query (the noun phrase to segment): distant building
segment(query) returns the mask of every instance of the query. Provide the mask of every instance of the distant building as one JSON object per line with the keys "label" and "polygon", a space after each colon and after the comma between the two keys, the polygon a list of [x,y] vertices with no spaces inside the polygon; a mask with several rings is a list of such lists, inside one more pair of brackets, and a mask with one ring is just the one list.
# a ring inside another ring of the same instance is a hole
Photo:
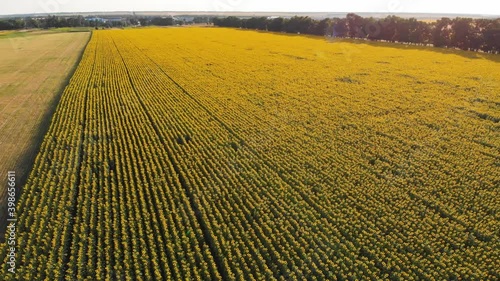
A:
{"label": "distant building", "polygon": [[121,22],[125,20],[122,18],[109,18],[105,20],[108,20],[106,21],[113,22]]}
{"label": "distant building", "polygon": [[101,18],[97,17],[89,17],[84,19],[87,21],[93,21],[102,22],[106,22],[106,19]]}
{"label": "distant building", "polygon": [[176,17],[172,17],[175,21],[179,21],[190,22],[194,21],[194,17],[190,16],[174,16]]}
{"label": "distant building", "polygon": [[84,19],[87,21],[91,21],[95,22],[95,21],[103,23],[112,22],[123,22],[124,20],[124,18],[107,18],[93,17],[89,17]]}

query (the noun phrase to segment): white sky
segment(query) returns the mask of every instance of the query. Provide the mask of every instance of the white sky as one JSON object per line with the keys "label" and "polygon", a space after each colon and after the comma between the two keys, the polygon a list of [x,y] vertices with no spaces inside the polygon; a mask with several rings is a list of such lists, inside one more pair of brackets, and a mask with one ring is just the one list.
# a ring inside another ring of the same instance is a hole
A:
{"label": "white sky", "polygon": [[476,0],[472,1],[460,0],[346,0],[339,1],[333,0],[284,0],[280,1],[264,0],[141,0],[137,1],[129,0],[0,0],[0,15],[15,14],[36,13],[79,12],[108,11],[264,11],[287,12],[350,12],[405,13],[447,13],[493,15],[500,15],[500,0]]}

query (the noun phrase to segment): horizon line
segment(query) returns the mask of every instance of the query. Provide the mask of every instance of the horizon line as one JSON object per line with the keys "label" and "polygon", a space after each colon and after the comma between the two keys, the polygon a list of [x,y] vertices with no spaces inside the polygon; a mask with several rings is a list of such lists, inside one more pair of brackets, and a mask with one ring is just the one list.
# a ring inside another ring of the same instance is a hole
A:
{"label": "horizon line", "polygon": [[500,15],[496,14],[490,14],[458,13],[448,12],[444,13],[432,12],[357,12],[349,11],[351,12],[341,11],[205,11],[197,10],[199,11],[179,10],[117,10],[115,11],[95,11],[63,12],[50,13],[44,12],[19,13],[13,14],[0,14],[0,16],[11,16],[9,17],[32,15],[46,15],[69,14],[81,14],[104,13],[212,13],[216,14],[233,13],[272,13],[291,14],[295,13],[326,14],[330,13],[335,14],[342,13],[350,14],[348,13],[361,14],[384,14],[391,15],[406,14],[439,15],[466,15],[496,17],[500,17]]}

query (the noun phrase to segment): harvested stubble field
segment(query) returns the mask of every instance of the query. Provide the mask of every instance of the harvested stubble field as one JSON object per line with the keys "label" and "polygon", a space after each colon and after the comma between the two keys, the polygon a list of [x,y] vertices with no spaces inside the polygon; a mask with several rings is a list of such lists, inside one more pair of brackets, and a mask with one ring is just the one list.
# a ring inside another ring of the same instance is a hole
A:
{"label": "harvested stubble field", "polygon": [[381,43],[370,43],[227,29],[196,28],[95,31],[76,72],[64,92],[19,204],[19,261],[17,277],[23,280],[373,280],[494,280],[500,278],[499,222],[500,138],[499,56]]}

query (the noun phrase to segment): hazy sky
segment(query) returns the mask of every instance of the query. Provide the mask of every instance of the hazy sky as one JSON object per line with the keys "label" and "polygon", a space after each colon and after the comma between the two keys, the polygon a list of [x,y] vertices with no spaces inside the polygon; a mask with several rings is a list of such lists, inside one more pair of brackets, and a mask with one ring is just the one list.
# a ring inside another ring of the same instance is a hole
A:
{"label": "hazy sky", "polygon": [[289,0],[283,1],[261,0],[141,0],[137,1],[127,0],[0,0],[0,14],[39,13],[110,11],[261,11],[306,12],[370,12],[393,13],[403,12],[479,14],[490,15],[500,15],[500,0],[476,0],[472,1],[448,0],[345,0],[341,1],[329,0]]}

